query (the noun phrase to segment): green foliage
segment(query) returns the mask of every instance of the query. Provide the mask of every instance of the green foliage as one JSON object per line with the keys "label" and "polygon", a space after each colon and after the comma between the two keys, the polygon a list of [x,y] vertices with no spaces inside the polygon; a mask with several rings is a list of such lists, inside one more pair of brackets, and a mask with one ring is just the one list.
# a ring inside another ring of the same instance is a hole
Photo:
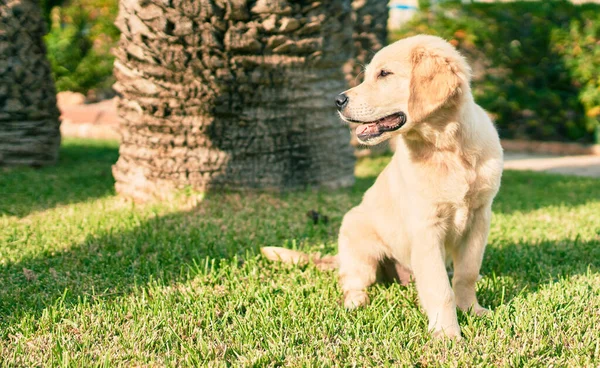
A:
{"label": "green foliage", "polygon": [[60,6],[67,2],[66,0],[39,0],[40,7],[45,21],[49,24],[51,23],[50,15],[53,8],[57,6]]}
{"label": "green foliage", "polygon": [[[108,88],[113,84],[112,67],[114,58],[110,49],[115,46],[119,36],[118,29],[113,25],[117,12],[117,0],[82,0],[69,2],[60,6],[55,6],[50,13],[51,29],[45,39],[49,56],[58,91],[68,90],[82,92],[86,92],[91,89],[103,89]],[[59,2],[47,0],[47,3],[55,4]]]}
{"label": "green foliage", "polygon": [[591,141],[600,115],[600,7],[596,4],[575,5],[565,1],[522,1],[507,3],[475,3],[467,5],[452,3],[444,3],[419,14],[394,36],[398,38],[421,33],[439,35],[457,46],[470,61],[474,70],[474,94],[479,103],[495,116],[501,136],[508,138],[517,138],[547,140]]}

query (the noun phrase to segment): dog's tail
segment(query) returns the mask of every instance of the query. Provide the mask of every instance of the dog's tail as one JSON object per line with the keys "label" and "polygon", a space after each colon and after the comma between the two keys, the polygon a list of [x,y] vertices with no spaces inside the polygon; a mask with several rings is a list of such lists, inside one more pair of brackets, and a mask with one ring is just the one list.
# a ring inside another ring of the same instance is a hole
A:
{"label": "dog's tail", "polygon": [[[327,271],[334,270],[339,268],[339,262],[338,255],[329,255],[323,256],[319,253],[306,253],[279,247],[262,247],[261,252],[268,260],[290,264],[303,265],[310,263],[314,264],[318,269]],[[387,258],[381,261],[378,270],[377,280],[385,282],[398,282],[404,285],[408,285],[412,279],[412,275],[411,271],[391,259]]]}
{"label": "dog's tail", "polygon": [[[328,271],[338,269],[339,265],[338,255],[329,255],[323,256],[319,253],[306,253],[285,248],[277,247],[261,247],[261,252],[267,259],[271,261],[297,265],[301,266],[312,263],[320,270]],[[403,285],[407,285],[413,281],[413,276],[411,271],[398,263],[390,259],[385,259],[380,262],[380,266],[378,270],[378,279],[383,281],[398,282]],[[453,271],[449,268],[448,274],[451,279],[453,275]],[[479,275],[477,281],[481,280],[483,276]]]}
{"label": "dog's tail", "polygon": [[268,260],[272,261],[298,265],[305,265],[312,262],[319,270],[334,270],[338,268],[339,264],[337,255],[329,255],[323,256],[319,253],[310,253],[310,254],[289,249],[278,247],[262,247],[261,252]]}

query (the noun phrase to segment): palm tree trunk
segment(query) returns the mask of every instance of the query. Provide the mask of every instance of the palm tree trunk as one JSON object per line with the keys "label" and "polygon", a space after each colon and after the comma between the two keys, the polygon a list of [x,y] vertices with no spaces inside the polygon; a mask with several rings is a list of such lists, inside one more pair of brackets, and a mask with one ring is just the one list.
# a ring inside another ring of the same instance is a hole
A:
{"label": "palm tree trunk", "polygon": [[341,65],[353,55],[351,12],[348,0],[312,1],[263,0],[255,1],[240,0],[224,2],[212,0],[195,1],[121,0],[117,24],[122,33],[115,66],[117,81],[115,88],[121,96],[118,105],[122,138],[119,160],[113,169],[117,192],[141,200],[163,195],[173,188],[191,187],[199,190],[252,188],[271,189],[297,188],[309,185],[344,186],[353,183],[353,158],[348,130],[337,118],[333,105],[333,97],[347,87]]}
{"label": "palm tree trunk", "polygon": [[46,30],[38,5],[34,0],[0,0],[0,165],[23,165],[38,166],[55,163],[57,159],[60,143],[59,114],[56,104],[56,93],[42,38]]}
{"label": "palm tree trunk", "polygon": [[[370,61],[374,54],[386,45],[388,36],[387,25],[389,13],[388,0],[353,0],[352,5],[354,19],[353,39],[355,50],[355,56],[348,61],[344,67],[346,78],[350,87],[354,87],[362,82],[364,68]],[[362,156],[374,153],[379,153],[388,150],[389,144],[389,140],[377,146],[363,147],[359,143],[354,132],[358,124],[351,124],[350,126],[352,134],[351,143],[356,149],[354,153],[358,156]]]}
{"label": "palm tree trunk", "polygon": [[387,25],[389,15],[388,0],[353,0],[352,4],[353,10],[353,16],[355,19],[353,33],[353,40],[355,48],[355,57],[351,59],[345,68],[346,72],[346,77],[351,87],[358,85],[362,80],[362,73],[364,68],[370,61],[374,54],[386,45],[388,36]]}

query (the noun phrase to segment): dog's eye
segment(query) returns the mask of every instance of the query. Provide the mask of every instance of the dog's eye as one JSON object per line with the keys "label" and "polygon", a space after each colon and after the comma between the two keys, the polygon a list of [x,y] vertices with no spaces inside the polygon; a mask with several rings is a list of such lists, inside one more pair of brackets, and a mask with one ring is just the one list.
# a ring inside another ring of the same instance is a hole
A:
{"label": "dog's eye", "polygon": [[391,72],[383,69],[379,72],[378,77],[379,78],[383,78],[391,74],[394,74]]}

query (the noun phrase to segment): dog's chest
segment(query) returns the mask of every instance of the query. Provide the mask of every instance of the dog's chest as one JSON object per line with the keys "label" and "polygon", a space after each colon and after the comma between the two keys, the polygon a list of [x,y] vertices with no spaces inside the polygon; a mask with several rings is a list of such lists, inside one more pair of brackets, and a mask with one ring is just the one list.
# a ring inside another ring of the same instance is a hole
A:
{"label": "dog's chest", "polygon": [[460,168],[455,168],[455,171],[448,173],[448,177],[441,181],[444,182],[452,188],[438,198],[436,205],[438,218],[447,230],[447,237],[449,241],[454,242],[463,237],[470,227],[476,212],[482,207],[490,204],[498,188],[497,179],[484,167],[476,167],[465,165]]}
{"label": "dog's chest", "polygon": [[433,158],[430,162],[425,165],[416,165],[413,170],[412,180],[412,184],[420,193],[424,198],[430,198],[433,203],[437,204],[450,205],[456,208],[465,206],[469,206],[467,202],[480,191],[477,184],[477,180],[478,174],[475,168],[453,155],[441,155]]}
{"label": "dog's chest", "polygon": [[441,205],[442,208],[446,206],[448,207],[441,212],[445,212],[445,216],[441,218],[441,222],[443,223],[446,230],[446,240],[451,243],[455,243],[457,239],[462,238],[470,224],[472,220],[472,210],[466,206],[455,207],[449,204]]}
{"label": "dog's chest", "polygon": [[472,219],[472,215],[475,210],[490,201],[494,194],[486,171],[459,157],[451,156],[435,159],[432,164],[422,168],[417,168],[414,185],[418,185],[422,197],[430,199],[430,204],[434,206],[436,219],[455,236],[459,237],[466,231]]}

